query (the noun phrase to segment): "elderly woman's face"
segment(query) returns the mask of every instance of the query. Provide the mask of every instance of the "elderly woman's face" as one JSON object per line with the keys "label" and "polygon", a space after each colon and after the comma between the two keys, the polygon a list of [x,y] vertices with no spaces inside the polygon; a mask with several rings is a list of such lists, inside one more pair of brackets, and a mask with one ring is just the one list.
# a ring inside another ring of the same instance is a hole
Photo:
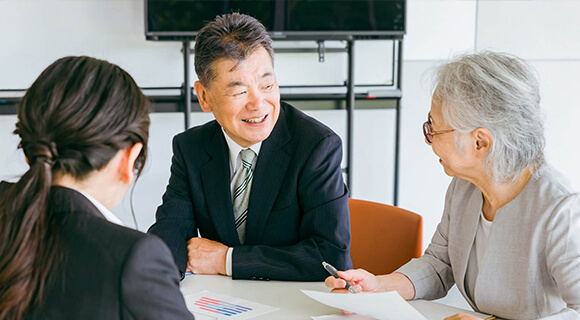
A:
{"label": "elderly woman's face", "polygon": [[444,122],[442,114],[442,107],[443,101],[434,93],[430,113],[431,127],[433,132],[445,132],[445,133],[433,135],[431,143],[427,142],[432,147],[433,151],[439,158],[439,162],[443,167],[446,174],[450,176],[454,176],[462,178],[466,178],[475,164],[472,155],[467,146],[469,137],[459,137],[459,143],[464,147],[459,151],[455,138],[460,133],[454,132],[448,124]]}

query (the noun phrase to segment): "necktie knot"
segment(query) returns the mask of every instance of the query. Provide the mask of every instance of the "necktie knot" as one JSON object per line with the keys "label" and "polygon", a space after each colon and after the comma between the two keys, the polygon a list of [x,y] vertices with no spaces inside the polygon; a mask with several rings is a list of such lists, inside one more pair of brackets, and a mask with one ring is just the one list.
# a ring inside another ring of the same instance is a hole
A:
{"label": "necktie knot", "polygon": [[240,152],[240,156],[242,161],[242,165],[246,168],[251,169],[253,162],[256,156],[255,152],[251,149],[249,148],[241,151]]}

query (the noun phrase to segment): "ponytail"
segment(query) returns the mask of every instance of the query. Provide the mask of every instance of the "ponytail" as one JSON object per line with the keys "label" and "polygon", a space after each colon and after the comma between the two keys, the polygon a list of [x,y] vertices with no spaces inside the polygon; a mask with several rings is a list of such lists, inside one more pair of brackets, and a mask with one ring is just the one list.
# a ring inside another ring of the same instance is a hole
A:
{"label": "ponytail", "polygon": [[19,320],[26,316],[32,308],[40,310],[45,293],[51,285],[51,277],[63,269],[67,255],[66,240],[61,232],[61,225],[66,217],[53,214],[50,202],[50,193],[54,175],[69,176],[80,182],[92,173],[105,167],[118,151],[140,142],[144,146],[135,163],[135,168],[140,172],[145,162],[149,128],[149,103],[132,78],[122,68],[105,61],[83,56],[61,58],[44,70],[28,90],[18,108],[18,121],[14,133],[21,137],[20,145],[31,167],[17,183],[0,195],[0,319]]}
{"label": "ponytail", "polygon": [[4,192],[0,201],[0,319],[22,319],[31,306],[42,301],[44,290],[48,282],[49,275],[54,269],[62,256],[59,249],[58,228],[59,224],[51,214],[48,203],[52,181],[52,166],[57,155],[54,143],[39,142],[27,143],[23,141],[21,145],[30,164],[30,168],[17,183]]}

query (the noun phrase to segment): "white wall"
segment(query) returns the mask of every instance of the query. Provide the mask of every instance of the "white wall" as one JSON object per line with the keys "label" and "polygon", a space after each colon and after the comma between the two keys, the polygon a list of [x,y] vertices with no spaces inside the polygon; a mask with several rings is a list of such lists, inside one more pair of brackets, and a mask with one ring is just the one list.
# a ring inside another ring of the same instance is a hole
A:
{"label": "white wall", "polygon": [[[400,184],[400,206],[421,214],[424,219],[424,248],[428,244],[441,215],[445,191],[450,179],[445,175],[429,147],[424,144],[421,127],[430,106],[430,84],[424,76],[426,71],[457,53],[486,49],[509,52],[529,60],[539,73],[546,119],[547,156],[550,162],[568,175],[575,185],[579,186],[580,168],[577,164],[580,154],[580,149],[575,147],[580,110],[575,93],[578,89],[580,70],[580,42],[576,39],[580,26],[580,1],[555,0],[539,1],[481,0],[408,0],[408,30],[404,46]],[[140,86],[180,86],[182,82],[182,60],[179,43],[145,41],[143,29],[143,0],[1,0],[0,6],[0,89],[27,88],[43,68],[60,56],[83,54],[105,59],[118,64],[132,74]],[[392,202],[393,127],[395,114],[389,110],[358,110],[355,114],[355,149],[353,173],[353,197],[388,203]],[[171,137],[182,130],[183,120],[180,114],[152,114],[151,157],[146,173],[137,185],[133,199],[140,229],[144,230],[152,223],[169,175]],[[281,85],[342,83],[346,77],[346,57],[340,54],[329,54],[324,64],[318,63],[316,54],[285,54],[276,56],[276,69]],[[357,81],[388,83],[390,47],[383,43],[357,44]],[[14,127],[15,116],[0,116],[0,179],[14,178],[26,170],[21,153],[15,148],[18,141],[11,133]],[[330,126],[344,138],[345,128],[344,111],[314,111],[309,113]],[[128,202],[124,201],[115,211],[129,225],[133,225]],[[193,113],[193,123],[199,124],[211,119],[211,115]],[[462,305],[456,291],[448,301]]]}

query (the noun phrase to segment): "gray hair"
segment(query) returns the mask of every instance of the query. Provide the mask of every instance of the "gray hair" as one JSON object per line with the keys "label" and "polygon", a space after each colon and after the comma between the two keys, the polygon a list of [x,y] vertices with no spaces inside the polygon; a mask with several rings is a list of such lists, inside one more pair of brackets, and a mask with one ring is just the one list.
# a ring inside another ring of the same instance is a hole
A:
{"label": "gray hair", "polygon": [[485,128],[490,132],[493,142],[483,161],[486,168],[493,177],[496,184],[515,182],[528,167],[535,173],[544,163],[544,148],[545,144],[543,116],[540,105],[539,82],[535,70],[520,58],[502,53],[484,52],[464,55],[436,69],[435,79],[436,87],[435,92],[442,101],[443,120],[460,133],[467,133],[479,128]]}
{"label": "gray hair", "polygon": [[196,73],[201,83],[205,86],[209,86],[210,82],[215,79],[215,73],[212,66],[215,61],[221,58],[237,61],[238,63],[242,61],[261,46],[269,53],[273,63],[274,54],[271,38],[264,26],[256,19],[251,16],[234,12],[232,13],[218,16],[201,29],[197,35],[194,50],[194,64]]}

